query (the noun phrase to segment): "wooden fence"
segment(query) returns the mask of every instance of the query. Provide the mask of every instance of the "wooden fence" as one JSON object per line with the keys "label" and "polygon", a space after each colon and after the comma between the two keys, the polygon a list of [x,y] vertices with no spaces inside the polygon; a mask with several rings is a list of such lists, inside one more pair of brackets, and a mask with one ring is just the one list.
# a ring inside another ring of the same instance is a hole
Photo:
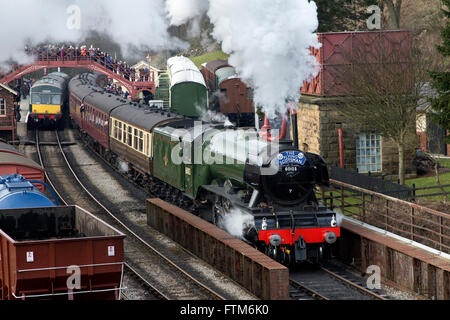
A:
{"label": "wooden fence", "polygon": [[374,226],[428,246],[446,253],[450,253],[450,214],[441,212],[409,202],[334,180],[331,180],[332,188],[324,193],[318,194],[318,198],[323,200],[329,207],[340,211],[344,214]]}

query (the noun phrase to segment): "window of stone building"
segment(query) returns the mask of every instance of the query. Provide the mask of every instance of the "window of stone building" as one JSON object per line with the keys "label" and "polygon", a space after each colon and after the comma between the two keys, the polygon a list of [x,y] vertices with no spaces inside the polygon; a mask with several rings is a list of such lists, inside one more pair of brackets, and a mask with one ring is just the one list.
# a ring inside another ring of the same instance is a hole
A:
{"label": "window of stone building", "polygon": [[363,173],[373,172],[372,173],[382,172],[381,155],[381,136],[374,134],[359,134],[356,138],[356,160],[358,172]]}
{"label": "window of stone building", "polygon": [[6,103],[4,98],[0,98],[0,116],[5,115],[6,115]]}

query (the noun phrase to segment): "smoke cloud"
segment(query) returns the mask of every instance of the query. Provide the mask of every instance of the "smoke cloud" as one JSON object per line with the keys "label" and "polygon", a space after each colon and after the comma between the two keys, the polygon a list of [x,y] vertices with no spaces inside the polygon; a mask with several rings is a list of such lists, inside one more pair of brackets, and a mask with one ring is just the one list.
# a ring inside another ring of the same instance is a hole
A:
{"label": "smoke cloud", "polygon": [[220,227],[227,231],[230,234],[238,238],[243,239],[244,237],[244,231],[254,225],[254,217],[250,214],[241,211],[237,209],[232,209],[230,213],[228,213],[224,216],[222,221]]}
{"label": "smoke cloud", "polygon": [[177,25],[200,16],[206,11],[214,27],[212,36],[222,44],[222,50],[230,55],[230,61],[245,82],[249,83],[254,89],[254,99],[256,104],[262,106],[264,111],[272,118],[276,116],[276,112],[284,112],[287,100],[297,101],[300,96],[300,88],[305,80],[309,80],[317,75],[320,66],[310,54],[310,47],[319,48],[320,46],[315,32],[318,26],[317,7],[314,2],[306,0],[216,0],[167,0],[167,7],[172,24]]}
{"label": "smoke cloud", "polygon": [[165,9],[164,0],[129,0],[125,2],[121,0],[111,0],[107,1],[91,0],[1,0],[0,20],[3,27],[0,31],[0,41],[3,45],[0,54],[0,63],[12,58],[22,64],[31,60],[23,52],[24,44],[35,45],[41,43],[70,42],[79,43],[92,30],[107,34],[115,41],[120,44],[126,56],[129,48],[147,50],[177,49],[188,47],[180,40],[170,36],[168,32],[169,22]]}

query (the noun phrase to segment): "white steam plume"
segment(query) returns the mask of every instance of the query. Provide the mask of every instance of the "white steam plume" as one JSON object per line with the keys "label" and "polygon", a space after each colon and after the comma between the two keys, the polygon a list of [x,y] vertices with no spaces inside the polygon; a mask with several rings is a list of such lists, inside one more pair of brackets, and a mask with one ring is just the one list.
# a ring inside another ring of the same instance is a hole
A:
{"label": "white steam plume", "polygon": [[166,0],[166,8],[171,25],[178,26],[184,24],[193,19],[200,18],[201,15],[205,13],[209,6],[209,0]]}
{"label": "white steam plume", "polygon": [[[167,8],[173,24],[185,22],[190,18],[196,18],[207,10],[209,18],[214,26],[213,35],[216,40],[222,43],[222,50],[230,55],[230,64],[234,66],[244,81],[252,85],[254,89],[254,99],[256,104],[261,106],[271,119],[278,112],[284,112],[286,105],[286,100],[298,100],[300,96],[300,88],[305,80],[309,80],[318,74],[319,66],[315,58],[310,53],[310,47],[319,48],[320,46],[315,32],[318,26],[317,7],[315,3],[304,0],[208,0],[210,6],[206,9],[205,0],[201,1],[197,0],[185,1],[167,0]],[[189,10],[180,12],[178,7],[174,11],[174,3],[189,3]]]}
{"label": "white steam plume", "polygon": [[238,238],[243,239],[244,237],[244,231],[250,227],[254,225],[254,217],[250,214],[241,211],[237,209],[232,209],[231,212],[226,214],[223,218],[219,227],[223,228],[225,230],[230,234]]}
{"label": "white steam plume", "polygon": [[[24,45],[28,43],[34,45],[41,43],[70,42],[79,42],[92,30],[100,32],[106,32],[112,39],[120,44],[126,56],[129,46],[140,49],[165,49],[184,48],[188,46],[180,40],[170,36],[168,32],[169,22],[166,16],[164,0],[129,0],[125,2],[121,0],[112,0],[106,1],[95,0],[1,0],[0,19],[3,27],[0,31],[0,42],[2,46],[0,53],[0,63],[12,58],[22,64],[30,61],[23,51]],[[70,8],[79,9],[78,14]]]}

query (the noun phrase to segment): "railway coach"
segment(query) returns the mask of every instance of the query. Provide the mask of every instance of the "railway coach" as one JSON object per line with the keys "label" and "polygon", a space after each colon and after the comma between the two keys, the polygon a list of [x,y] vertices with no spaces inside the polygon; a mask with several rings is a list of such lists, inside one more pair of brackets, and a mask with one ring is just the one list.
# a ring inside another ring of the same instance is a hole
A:
{"label": "railway coach", "polygon": [[114,95],[106,93],[102,88],[96,86],[97,80],[97,75],[89,74],[83,74],[73,78],[69,83],[70,97],[70,115],[74,123],[81,131],[84,137],[98,153],[110,162],[126,171],[137,180],[145,180],[152,172],[153,151],[152,146],[152,140],[153,130],[157,125],[183,118],[179,115],[153,107],[146,106],[130,102]]}
{"label": "railway coach", "polygon": [[238,127],[255,127],[255,109],[253,99],[253,89],[243,82],[237,74],[236,69],[228,64],[227,60],[214,60],[202,65],[202,73],[205,79],[208,88],[210,100],[210,107],[214,110],[218,111],[228,117],[230,121]]}

